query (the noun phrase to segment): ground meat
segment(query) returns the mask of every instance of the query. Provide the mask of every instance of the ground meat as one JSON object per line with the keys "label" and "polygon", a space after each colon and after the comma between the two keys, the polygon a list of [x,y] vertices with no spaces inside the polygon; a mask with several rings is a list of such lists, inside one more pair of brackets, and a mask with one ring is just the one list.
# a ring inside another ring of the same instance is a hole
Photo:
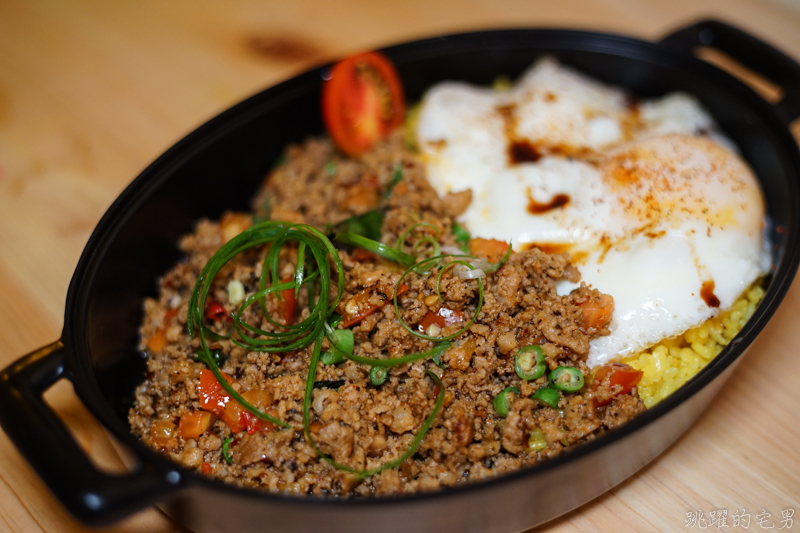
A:
{"label": "ground meat", "polygon": [[[565,254],[550,255],[537,248],[511,254],[502,266],[482,279],[483,304],[478,309],[478,281],[461,279],[445,261],[405,275],[402,294],[397,287],[404,269],[374,255],[351,249],[339,250],[344,271],[344,294],[338,308],[354,335],[354,356],[389,359],[430,350],[437,344],[412,332],[454,337],[434,362],[430,357],[389,368],[386,381],[377,387],[370,382],[369,367],[350,361],[318,367],[306,425],[314,446],[306,440],[303,404],[312,346],[282,354],[249,350],[228,337],[229,315],[241,305],[229,292],[228,283],[235,279],[249,296],[258,291],[266,249],[262,247],[240,254],[223,267],[211,285],[208,296],[220,308],[206,317],[206,326],[221,335],[209,345],[231,385],[289,428],[253,418],[233,400],[213,413],[201,386],[206,366],[195,358],[202,345],[187,330],[189,298],[203,268],[216,251],[255,220],[268,218],[312,225],[320,229],[376,208],[384,212],[381,243],[395,247],[402,238],[405,253],[432,255],[431,239],[447,250],[454,248],[453,221],[470,204],[470,191],[438,198],[424,175],[424,166],[397,134],[356,160],[341,156],[327,140],[313,139],[287,149],[285,160],[271,172],[253,203],[253,213],[226,213],[219,222],[203,220],[178,244],[186,256],[159,280],[159,297],[145,300],[141,347],[147,354],[147,375],[137,390],[129,418],[133,432],[149,445],[184,465],[233,484],[293,494],[378,495],[423,491],[486,478],[543,461],[622,424],[645,408],[633,389],[598,407],[590,384],[575,393],[560,393],[557,409],[528,398],[547,383],[547,376],[524,382],[514,371],[514,355],[524,346],[540,344],[548,369],[571,365],[590,378],[586,361],[591,339],[608,332],[602,327],[584,328],[582,308],[609,298],[583,285],[568,295],[557,294],[557,281],[579,282],[579,273]],[[442,406],[413,456],[398,467],[363,478],[336,467],[331,460],[354,469],[375,469],[399,457],[409,448],[442,394]],[[286,309],[284,300],[270,295],[262,303],[270,315],[300,321],[309,316],[309,294],[305,288],[297,294],[295,318]],[[284,320],[274,324],[264,318],[259,304],[245,310],[243,320],[268,332],[283,331]],[[299,252],[289,245],[279,253],[279,273],[283,280],[293,275]],[[502,390],[512,386],[518,389],[505,419],[494,410],[493,401]],[[532,433],[545,436],[547,447],[529,445]],[[402,178],[389,192],[387,186],[396,175]],[[440,377],[441,389],[426,372]],[[392,301],[396,289],[399,316]],[[326,339],[321,349],[333,350]]]}

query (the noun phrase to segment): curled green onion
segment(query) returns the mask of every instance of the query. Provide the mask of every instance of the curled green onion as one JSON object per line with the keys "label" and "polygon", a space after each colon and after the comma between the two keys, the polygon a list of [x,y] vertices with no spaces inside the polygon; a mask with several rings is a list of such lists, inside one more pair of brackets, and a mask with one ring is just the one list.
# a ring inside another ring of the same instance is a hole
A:
{"label": "curled green onion", "polygon": [[364,249],[400,265],[406,267],[414,264],[414,258],[410,255],[374,240],[361,236],[351,232],[344,232],[334,235],[337,241]]}
{"label": "curled green onion", "polygon": [[[478,300],[474,314],[458,331],[451,335],[443,337],[434,337],[415,330],[408,325],[403,319],[400,313],[397,298],[397,288],[395,291],[393,302],[396,315],[399,322],[407,331],[418,337],[435,342],[442,342],[454,339],[466,331],[473,324],[481,310],[483,304],[484,294],[484,289],[482,280],[478,278],[475,280],[478,285]],[[411,266],[402,274],[397,283],[396,287],[399,287],[407,276],[418,267],[427,263],[440,260],[444,257],[453,257],[451,256],[436,256],[419,262]],[[444,271],[450,267],[460,263],[468,268],[473,269],[474,267],[466,261],[458,260],[453,260],[440,271],[437,277],[437,283],[436,288],[438,297],[441,300],[440,288],[441,278]]]}
{"label": "curled green onion", "polygon": [[581,389],[584,385],[584,377],[580,371],[577,368],[565,366],[560,366],[550,373],[549,379],[553,387],[564,392],[575,392]]}
{"label": "curled green onion", "polygon": [[387,367],[375,366],[370,370],[369,377],[371,383],[376,386],[380,386],[387,380],[388,374]]}
{"label": "curled green onion", "polygon": [[546,371],[546,364],[543,352],[539,345],[530,345],[522,348],[518,351],[515,357],[515,372],[522,380],[532,380],[537,379],[544,375]]}
{"label": "curled green onion", "polygon": [[510,394],[520,395],[520,391],[515,387],[508,387],[500,392],[493,402],[493,407],[498,415],[504,418],[508,415],[511,405]]}
{"label": "curled green onion", "polygon": [[407,228],[398,238],[397,244],[394,247],[400,251],[404,251],[406,239],[410,233],[420,228],[427,228],[432,229],[437,239],[440,235],[440,230],[434,225],[430,223],[425,222],[421,222],[413,225]]}
{"label": "curled green onion", "polygon": [[[208,339],[232,338],[234,343],[253,351],[285,352],[303,349],[324,335],[326,322],[344,294],[344,272],[337,250],[318,229],[305,225],[296,225],[275,221],[264,221],[252,226],[236,236],[220,248],[202,269],[189,299],[188,328],[191,338],[199,337],[201,345],[197,352],[197,357],[208,366],[221,386],[229,395],[257,418],[285,427],[291,425],[264,412],[245,400],[223,377],[208,345]],[[233,329],[223,336],[207,328],[202,320],[205,302],[215,277],[225,264],[238,254],[260,245],[271,245],[263,261],[258,293],[247,297],[233,317]],[[278,282],[278,255],[282,247],[289,243],[304,244],[304,250],[308,253],[302,264],[309,264],[311,272],[302,276],[302,284],[309,287],[309,317],[297,324],[288,327],[278,323],[266,312],[265,298],[269,293],[280,297],[281,291],[297,288],[297,273],[290,282]],[[266,331],[245,323],[242,319],[243,312],[256,302],[261,304],[265,319],[277,327],[280,331]],[[331,299],[331,262],[336,268],[336,296]],[[253,334],[265,337],[257,339]],[[234,330],[238,336],[232,337]]]}

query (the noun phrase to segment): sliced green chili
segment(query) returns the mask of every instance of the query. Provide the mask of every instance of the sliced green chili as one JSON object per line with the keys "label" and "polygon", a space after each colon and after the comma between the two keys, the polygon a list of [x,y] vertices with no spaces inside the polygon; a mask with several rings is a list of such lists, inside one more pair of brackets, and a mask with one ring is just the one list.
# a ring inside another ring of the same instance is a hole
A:
{"label": "sliced green chili", "polygon": [[222,455],[224,459],[228,464],[232,464],[232,455],[230,451],[230,444],[234,441],[234,437],[231,436],[223,440],[222,449]]}
{"label": "sliced green chili", "polygon": [[544,434],[540,427],[536,427],[531,433],[528,439],[528,444],[525,450],[530,453],[538,451],[547,448],[548,444]]}
{"label": "sliced green chili", "polygon": [[560,366],[550,373],[549,380],[553,387],[561,391],[568,392],[575,392],[581,389],[584,384],[584,378],[582,374],[577,368],[565,366]]}
{"label": "sliced green chili", "polygon": [[515,357],[515,372],[522,380],[532,380],[537,379],[544,375],[547,368],[543,351],[539,345],[530,345],[522,348],[518,351]]}
{"label": "sliced green chili", "polygon": [[548,387],[544,387],[536,391],[531,397],[532,398],[550,407],[555,408],[557,407],[560,399],[560,396],[557,390]]}
{"label": "sliced green chili", "polygon": [[511,402],[509,395],[513,393],[519,396],[520,392],[516,387],[508,387],[500,392],[493,402],[494,409],[498,415],[504,418],[507,416],[511,406]]}
{"label": "sliced green chili", "polygon": [[369,377],[370,381],[373,385],[378,386],[382,385],[387,379],[388,375],[388,371],[386,367],[374,366],[369,373]]}

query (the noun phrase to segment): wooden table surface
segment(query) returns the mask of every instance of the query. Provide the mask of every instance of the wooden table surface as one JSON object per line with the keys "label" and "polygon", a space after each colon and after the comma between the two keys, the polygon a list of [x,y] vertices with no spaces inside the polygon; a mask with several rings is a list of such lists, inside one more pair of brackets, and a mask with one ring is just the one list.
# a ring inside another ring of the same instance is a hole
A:
{"label": "wooden table surface", "polygon": [[[117,195],[150,161],[196,126],[239,100],[323,60],[390,43],[445,32],[526,25],[587,28],[653,39],[684,23],[710,14],[725,19],[769,40],[800,60],[800,12],[770,1],[742,0],[563,0],[559,1],[421,0],[390,2],[363,0],[272,2],[222,2],[194,0],[139,0],[135,2],[3,0],[0,4],[0,322],[6,324],[0,337],[0,367],[59,337],[68,282],[91,230]],[[728,510],[727,531],[759,531],[769,526],[800,529],[781,515],[800,509],[800,342],[795,336],[800,318],[800,285],[795,283],[781,308],[722,393],[685,436],[641,472],[598,499],[539,529],[550,532],[693,530],[703,524],[686,527],[687,512],[702,511],[707,522],[713,510]],[[62,509],[0,431],[0,532],[88,532]],[[46,396],[99,464],[119,469],[119,460],[101,429],[76,398],[69,384],[61,381]],[[184,531],[156,509],[149,509],[109,529],[128,533]],[[735,512],[750,514],[749,528],[734,525]],[[756,523],[762,509],[771,514],[763,524]]]}

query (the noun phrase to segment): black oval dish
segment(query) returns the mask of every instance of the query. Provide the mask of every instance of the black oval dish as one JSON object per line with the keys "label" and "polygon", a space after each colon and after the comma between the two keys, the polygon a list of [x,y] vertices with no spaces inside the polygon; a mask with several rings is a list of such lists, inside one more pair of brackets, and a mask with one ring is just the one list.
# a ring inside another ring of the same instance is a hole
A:
{"label": "black oval dish", "polygon": [[[442,79],[457,79],[486,85],[499,75],[516,76],[542,54],[550,54],[599,79],[626,87],[644,97],[681,89],[696,94],[738,146],[761,180],[773,225],[774,271],[765,299],[735,341],[678,392],[627,425],[551,461],[506,476],[433,493],[382,499],[322,499],[274,495],[228,486],[177,466],[142,445],[131,433],[126,419],[134,388],[143,378],[144,362],[137,348],[142,299],[155,293],[155,279],[180,258],[175,243],[202,216],[216,218],[226,209],[245,209],[252,194],[287,144],[323,132],[318,108],[321,77],[327,67],[315,69],[250,98],[203,125],[156,160],[115,201],[91,236],[73,277],[67,299],[62,339],[17,361],[0,374],[0,425],[68,511],[90,525],[106,524],[155,503],[192,530],[213,532],[392,531],[440,532],[444,531],[515,532],[545,522],[594,498],[636,472],[676,440],[705,409],[779,305],[797,269],[800,225],[793,206],[800,205],[800,153],[786,125],[800,114],[800,66],[786,56],[744,32],[715,21],[702,21],[654,43],[606,34],[546,29],[502,30],[446,36],[391,47],[383,50],[397,65],[410,100],[419,99],[425,88]],[[40,395],[61,377],[71,380],[80,398],[109,431],[136,456],[138,465],[130,474],[115,476],[99,472],[86,458]],[[784,99],[771,106],[737,80],[690,54],[699,45],[714,46],[783,86]]]}

